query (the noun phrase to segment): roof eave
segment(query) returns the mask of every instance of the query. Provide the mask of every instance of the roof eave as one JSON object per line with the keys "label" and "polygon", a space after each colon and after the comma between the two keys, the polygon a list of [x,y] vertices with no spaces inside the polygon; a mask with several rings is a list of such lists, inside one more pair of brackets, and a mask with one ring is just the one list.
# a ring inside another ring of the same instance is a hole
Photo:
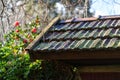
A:
{"label": "roof eave", "polygon": [[[112,49],[114,48],[111,48],[107,49],[88,49],[74,50],[64,50],[54,51],[56,50],[50,51],[38,51],[40,50],[34,51],[32,49],[30,54],[32,54],[31,58],[32,56],[32,58],[36,57],[35,60],[37,58],[38,59],[48,60],[47,59],[53,60],[51,59],[56,60],[67,60],[76,59],[74,60],[81,59],[120,59],[120,53],[119,55],[120,51],[120,48]],[[40,54],[41,53],[43,54]]]}

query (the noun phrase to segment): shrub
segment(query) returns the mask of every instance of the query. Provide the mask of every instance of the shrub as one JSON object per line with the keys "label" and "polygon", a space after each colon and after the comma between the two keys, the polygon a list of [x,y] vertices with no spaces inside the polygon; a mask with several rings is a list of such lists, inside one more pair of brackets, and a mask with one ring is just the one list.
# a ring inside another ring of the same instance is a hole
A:
{"label": "shrub", "polygon": [[[0,80],[31,80],[30,78],[33,74],[34,73],[34,76],[35,80],[41,80],[42,76],[41,60],[37,60],[33,62],[31,62],[29,56],[24,49],[29,43],[33,41],[33,40],[40,32],[39,27],[40,29],[40,25],[38,17],[37,16],[36,20],[28,24],[25,24],[24,28],[22,29],[19,21],[16,21],[13,25],[14,28],[9,34],[5,35],[5,41],[1,42],[0,45]],[[37,71],[40,73],[38,73],[34,72]],[[36,77],[35,75],[36,73]]]}

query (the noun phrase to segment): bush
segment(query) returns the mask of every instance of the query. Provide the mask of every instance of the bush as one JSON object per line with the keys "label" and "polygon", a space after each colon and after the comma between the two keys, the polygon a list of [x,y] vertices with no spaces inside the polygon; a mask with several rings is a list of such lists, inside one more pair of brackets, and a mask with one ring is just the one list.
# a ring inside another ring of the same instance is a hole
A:
{"label": "bush", "polygon": [[[25,24],[24,29],[22,29],[19,21],[17,21],[14,23],[14,27],[12,28],[14,28],[9,34],[5,35],[5,41],[1,42],[0,45],[0,80],[32,80],[31,77],[32,79],[31,75],[32,76],[34,77],[34,80],[41,80],[42,76],[42,72],[41,61],[39,60],[37,60],[33,62],[30,61],[30,57],[29,56],[24,49],[29,43],[33,41],[33,40],[40,32],[39,28],[40,28],[39,18],[37,16],[36,20],[28,24]],[[36,71],[40,73],[38,73],[34,72]],[[34,73],[34,76],[33,75]]]}

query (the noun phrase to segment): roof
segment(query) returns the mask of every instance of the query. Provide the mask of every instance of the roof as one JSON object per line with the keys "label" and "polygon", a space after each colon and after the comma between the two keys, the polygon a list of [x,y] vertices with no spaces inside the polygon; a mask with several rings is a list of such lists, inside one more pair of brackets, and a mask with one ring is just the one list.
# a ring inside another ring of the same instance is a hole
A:
{"label": "roof", "polygon": [[41,52],[42,55],[42,52],[49,52],[72,51],[90,50],[104,50],[119,49],[120,47],[120,15],[115,15],[113,16],[100,16],[97,18],[93,17],[89,18],[75,18],[68,20],[59,20],[58,16],[57,19],[52,22],[51,27],[50,25],[48,30],[47,28],[46,33],[44,30],[44,32],[41,36],[41,33],[38,38],[32,43],[27,47],[27,50],[34,52]]}

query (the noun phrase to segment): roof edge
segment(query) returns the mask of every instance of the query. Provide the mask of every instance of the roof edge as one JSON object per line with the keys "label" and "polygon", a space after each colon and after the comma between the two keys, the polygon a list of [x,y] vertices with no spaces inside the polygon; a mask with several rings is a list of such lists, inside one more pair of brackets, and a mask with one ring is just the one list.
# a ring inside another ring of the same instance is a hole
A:
{"label": "roof edge", "polygon": [[99,19],[95,17],[90,17],[88,18],[74,18],[66,20],[61,20],[60,23],[69,23],[74,22],[87,21],[93,21]]}
{"label": "roof edge", "polygon": [[24,49],[27,51],[28,51],[35,47],[35,46],[39,41],[44,34],[55,24],[59,19],[60,21],[60,15],[56,17],[47,25],[37,37]]}
{"label": "roof edge", "polygon": [[66,20],[61,20],[60,23],[69,23],[74,22],[87,21],[93,21],[98,20],[111,19],[120,19],[120,15],[115,15],[107,16],[103,16],[99,15],[98,17],[94,17],[82,18],[74,18]]}

